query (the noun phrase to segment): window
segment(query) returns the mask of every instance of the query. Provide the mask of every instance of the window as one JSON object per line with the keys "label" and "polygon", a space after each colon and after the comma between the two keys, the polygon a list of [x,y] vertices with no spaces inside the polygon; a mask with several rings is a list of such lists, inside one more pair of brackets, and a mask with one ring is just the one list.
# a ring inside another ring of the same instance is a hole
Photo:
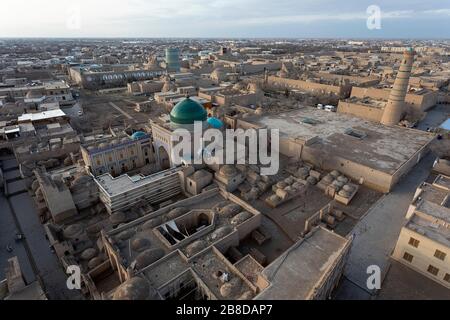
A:
{"label": "window", "polygon": [[418,248],[420,241],[411,237],[409,241],[409,245],[414,246],[412,247]]}
{"label": "window", "polygon": [[450,274],[447,273],[444,277],[444,281],[445,281],[450,283]]}
{"label": "window", "polygon": [[349,128],[350,129],[345,130],[345,132],[344,133],[348,135],[359,139],[363,139],[367,137],[367,134],[364,132]]}
{"label": "window", "polygon": [[435,257],[443,261],[445,260],[446,255],[447,254],[439,250],[436,250],[435,255],[434,253],[434,257]]}
{"label": "window", "polygon": [[435,276],[439,273],[439,269],[431,265],[430,264],[427,270],[427,271]]}
{"label": "window", "polygon": [[411,263],[413,259],[413,255],[409,254],[410,253],[405,252],[403,258],[405,260]]}
{"label": "window", "polygon": [[321,122],[318,121],[318,120],[310,118],[303,118],[301,121],[301,122],[306,124],[315,125]]}

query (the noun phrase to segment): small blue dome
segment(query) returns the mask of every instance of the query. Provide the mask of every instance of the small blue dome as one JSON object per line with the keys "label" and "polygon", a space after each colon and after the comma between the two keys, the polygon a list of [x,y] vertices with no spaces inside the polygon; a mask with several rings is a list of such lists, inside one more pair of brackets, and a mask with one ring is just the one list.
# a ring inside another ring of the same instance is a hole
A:
{"label": "small blue dome", "polygon": [[223,128],[223,123],[220,119],[213,117],[207,119],[207,122],[212,128],[219,129]]}
{"label": "small blue dome", "polygon": [[138,140],[143,138],[147,136],[147,134],[146,133],[141,131],[138,131],[136,132],[130,137],[134,140]]}

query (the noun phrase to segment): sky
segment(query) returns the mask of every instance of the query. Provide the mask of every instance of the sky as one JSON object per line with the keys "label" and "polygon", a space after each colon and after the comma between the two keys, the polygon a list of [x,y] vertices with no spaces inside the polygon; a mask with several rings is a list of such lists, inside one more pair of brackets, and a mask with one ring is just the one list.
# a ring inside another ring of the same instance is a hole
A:
{"label": "sky", "polygon": [[[39,0],[0,0],[0,7],[3,14],[0,20],[0,37],[168,37],[271,38],[450,38],[450,0],[259,0]],[[380,15],[376,15],[379,8]]]}

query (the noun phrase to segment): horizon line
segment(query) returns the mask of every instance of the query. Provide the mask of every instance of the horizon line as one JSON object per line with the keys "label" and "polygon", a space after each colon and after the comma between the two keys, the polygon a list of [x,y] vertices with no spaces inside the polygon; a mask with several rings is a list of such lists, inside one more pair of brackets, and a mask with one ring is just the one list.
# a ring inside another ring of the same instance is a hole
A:
{"label": "horizon line", "polygon": [[195,36],[189,37],[185,36],[181,37],[173,36],[79,36],[81,37],[73,36],[0,36],[0,40],[9,40],[32,39],[40,39],[38,40],[47,39],[51,40],[54,39],[65,39],[69,40],[86,39],[100,40],[103,39],[173,39],[198,39],[239,40],[251,40],[255,39],[266,40],[339,40],[450,40],[450,38],[435,36],[437,37],[330,37],[326,36],[310,37],[303,37],[283,36],[263,37],[255,36],[251,37],[247,36],[240,36],[242,37],[232,36],[228,37],[224,36]]}

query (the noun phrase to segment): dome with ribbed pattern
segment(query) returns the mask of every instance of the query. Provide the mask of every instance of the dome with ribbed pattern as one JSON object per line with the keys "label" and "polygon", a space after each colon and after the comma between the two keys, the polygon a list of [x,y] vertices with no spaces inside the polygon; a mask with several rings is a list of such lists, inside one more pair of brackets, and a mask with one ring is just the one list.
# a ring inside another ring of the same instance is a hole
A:
{"label": "dome with ribbed pattern", "polygon": [[202,122],[207,120],[207,113],[204,107],[199,103],[188,97],[182,101],[177,104],[172,110],[170,114],[170,119],[172,123],[179,124],[192,124],[196,121],[202,121]]}

